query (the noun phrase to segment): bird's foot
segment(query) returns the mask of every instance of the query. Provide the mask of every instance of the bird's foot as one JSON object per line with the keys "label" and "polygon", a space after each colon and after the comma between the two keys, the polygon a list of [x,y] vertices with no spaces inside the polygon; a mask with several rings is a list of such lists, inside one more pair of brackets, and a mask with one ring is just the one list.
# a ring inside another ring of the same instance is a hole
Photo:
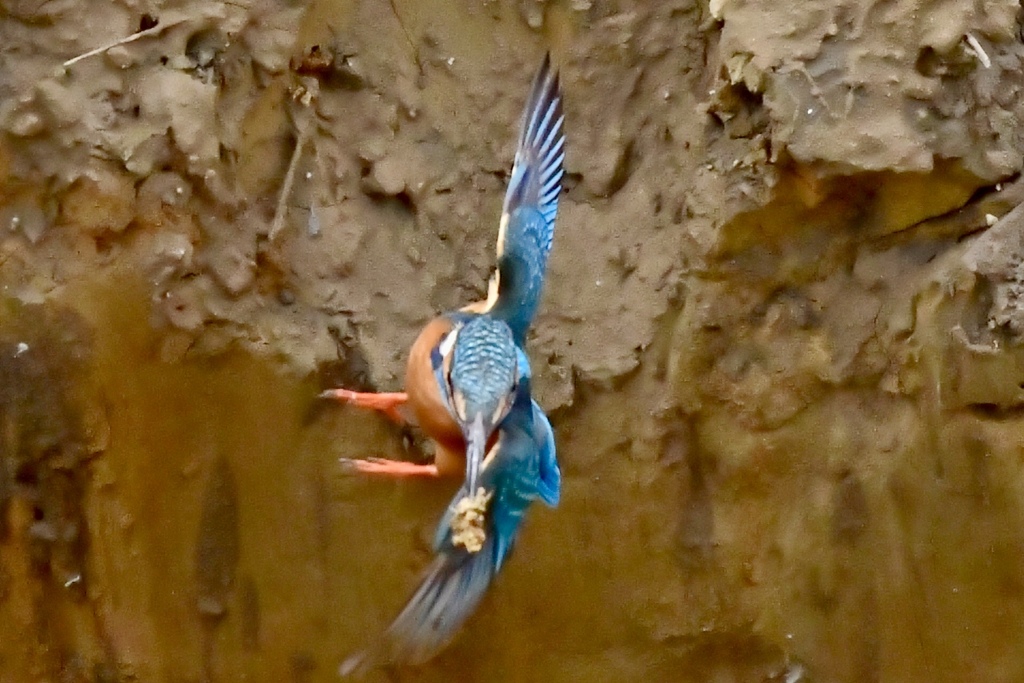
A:
{"label": "bird's foot", "polygon": [[403,424],[407,421],[398,408],[404,406],[409,398],[406,392],[375,393],[357,392],[341,388],[324,390],[319,397],[330,399],[368,409],[376,410],[383,413],[398,424]]}
{"label": "bird's foot", "polygon": [[345,468],[354,473],[403,477],[414,476],[435,477],[439,476],[437,466],[433,464],[420,464],[402,461],[379,458],[355,459],[341,458],[340,462]]}

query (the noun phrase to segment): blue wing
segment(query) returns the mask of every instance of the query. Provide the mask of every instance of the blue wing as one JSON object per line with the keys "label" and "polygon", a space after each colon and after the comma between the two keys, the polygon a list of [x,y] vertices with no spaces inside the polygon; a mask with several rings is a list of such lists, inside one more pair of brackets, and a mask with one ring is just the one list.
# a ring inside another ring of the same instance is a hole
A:
{"label": "blue wing", "polygon": [[557,460],[554,433],[549,420],[536,401],[532,402],[535,438],[539,449],[539,478],[537,489],[541,500],[550,507],[554,507],[558,505],[560,497],[560,470]]}
{"label": "blue wing", "polygon": [[420,663],[426,661],[450,641],[479,604],[512,548],[526,510],[538,498],[552,505],[558,500],[559,474],[555,457],[553,433],[548,419],[529,395],[530,383],[527,375],[518,386],[515,404],[500,429],[493,457],[486,461],[479,483],[494,494],[486,511],[486,535],[481,549],[473,554],[452,542],[452,524],[457,504],[468,493],[464,483],[449,505],[438,527],[435,539],[436,557],[415,593],[383,636],[368,650],[347,660],[341,667],[342,675],[360,672],[379,665]]}
{"label": "blue wing", "polygon": [[564,117],[558,75],[551,67],[550,56],[546,56],[534,81],[526,107],[510,182],[505,196],[497,246],[498,267],[488,302],[492,314],[506,321],[512,329],[517,341],[522,342],[539,303],[549,253],[551,248],[564,168]]}
{"label": "blue wing", "polygon": [[[536,76],[526,105],[511,177],[503,205],[502,226],[506,225],[519,208],[538,211],[543,220],[535,227],[538,245],[545,257],[551,247],[561,185],[564,157],[563,110],[558,73],[551,68],[550,55],[546,55]],[[498,252],[499,258],[508,246],[507,242],[516,236],[504,232],[499,237]]]}
{"label": "blue wing", "polygon": [[421,664],[431,658],[452,639],[483,598],[497,571],[495,556],[497,534],[489,533],[481,549],[471,554],[462,549],[451,549],[436,556],[419,587],[398,616],[384,634],[371,648],[350,658],[343,663],[340,669],[341,676],[363,673],[377,666],[390,665]]}
{"label": "blue wing", "polygon": [[532,380],[532,371],[528,357],[521,346],[517,346],[517,370],[521,381],[525,379],[527,381]]}
{"label": "blue wing", "polygon": [[516,429],[501,433],[498,447],[503,450],[495,458],[512,458],[514,462],[497,464],[484,470],[480,483],[494,494],[487,512],[486,535],[481,549],[473,554],[452,542],[452,523],[457,503],[468,494],[464,483],[452,500],[438,526],[435,538],[436,557],[416,591],[379,641],[368,650],[347,660],[340,670],[343,675],[365,671],[375,666],[393,664],[417,664],[428,660],[450,641],[477,607],[506,558],[513,543],[526,510],[536,496],[536,454],[530,452],[534,441],[525,430]]}

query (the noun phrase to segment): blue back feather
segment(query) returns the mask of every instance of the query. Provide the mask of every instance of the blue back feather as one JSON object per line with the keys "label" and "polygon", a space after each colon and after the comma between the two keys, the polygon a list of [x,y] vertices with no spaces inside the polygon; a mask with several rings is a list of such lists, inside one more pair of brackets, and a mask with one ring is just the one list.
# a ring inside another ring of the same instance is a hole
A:
{"label": "blue back feather", "polygon": [[450,367],[446,369],[439,342],[431,350],[430,355],[433,372],[441,398],[453,419],[457,419],[449,386],[458,386],[467,400],[467,412],[485,409],[494,410],[498,400],[518,376],[530,376],[529,362],[522,348],[515,343],[509,326],[499,319],[461,311],[455,311],[447,315],[457,336],[452,351],[453,355]]}
{"label": "blue back feather", "polygon": [[467,414],[484,413],[493,414],[502,398],[507,397],[515,382],[518,359],[516,346],[509,326],[500,320],[485,316],[474,316],[460,328],[457,335],[450,372],[451,386],[459,388],[466,401]]}

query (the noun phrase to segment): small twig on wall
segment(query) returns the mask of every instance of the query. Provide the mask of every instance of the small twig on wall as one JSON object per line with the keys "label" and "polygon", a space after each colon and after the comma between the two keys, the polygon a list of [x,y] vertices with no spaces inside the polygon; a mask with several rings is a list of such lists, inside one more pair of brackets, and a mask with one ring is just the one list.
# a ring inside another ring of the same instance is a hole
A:
{"label": "small twig on wall", "polygon": [[992,64],[990,59],[986,52],[978,40],[971,33],[967,33],[965,37],[972,51],[985,68],[991,68]]}
{"label": "small twig on wall", "polygon": [[277,204],[274,217],[267,237],[272,242],[283,227],[287,203],[290,198],[298,165],[302,155],[308,135],[309,126],[299,126],[295,147],[288,166]]}
{"label": "small twig on wall", "polygon": [[389,0],[391,8],[411,50],[414,61],[420,73],[422,74],[423,68],[419,58],[418,51],[404,23],[396,5],[395,0]]}
{"label": "small twig on wall", "polygon": [[186,21],[187,17],[179,17],[179,18],[166,22],[158,24],[149,28],[135,33],[106,45],[99,47],[67,60],[63,63],[63,67],[68,67],[87,58],[101,54],[115,47],[131,43],[145,37],[156,34],[166,29]]}

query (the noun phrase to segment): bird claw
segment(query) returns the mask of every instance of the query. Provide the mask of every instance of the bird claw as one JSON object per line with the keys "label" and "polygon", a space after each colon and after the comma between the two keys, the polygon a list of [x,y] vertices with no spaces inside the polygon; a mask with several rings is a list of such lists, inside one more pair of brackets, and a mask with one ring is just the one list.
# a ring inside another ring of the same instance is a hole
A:
{"label": "bird claw", "polygon": [[343,388],[327,389],[319,394],[319,398],[334,400],[367,409],[375,410],[383,413],[397,424],[403,424],[407,421],[398,408],[405,405],[408,400],[408,395],[404,392],[389,392],[385,393],[357,392]]}
{"label": "bird claw", "polygon": [[363,459],[340,458],[339,462],[346,471],[355,474],[366,474],[392,476],[396,477],[419,476],[438,477],[437,465],[429,464],[420,464],[374,457]]}

